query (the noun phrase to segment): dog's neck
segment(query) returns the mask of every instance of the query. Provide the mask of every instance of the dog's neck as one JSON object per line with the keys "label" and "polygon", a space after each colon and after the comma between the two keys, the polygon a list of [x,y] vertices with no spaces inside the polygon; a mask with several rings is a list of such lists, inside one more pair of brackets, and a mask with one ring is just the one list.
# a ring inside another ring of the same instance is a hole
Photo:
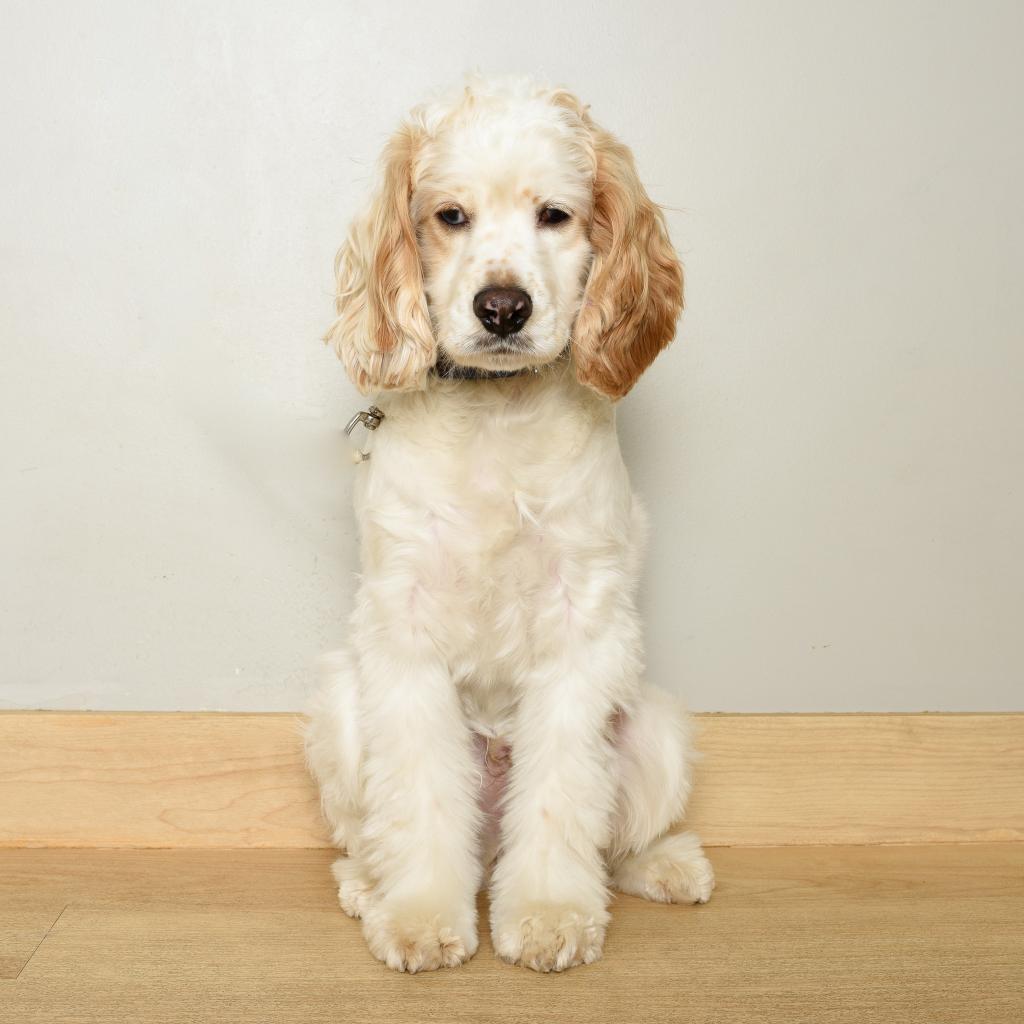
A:
{"label": "dog's neck", "polygon": [[[537,368],[525,368],[519,371],[490,373],[439,361],[431,370],[424,387],[415,391],[384,392],[376,398],[384,408],[373,405],[354,414],[343,431],[350,437],[358,426],[365,428],[366,435],[357,434],[353,441],[362,436],[365,442],[386,420],[391,433],[394,429],[423,431],[425,423],[434,418],[443,425],[450,414],[461,424],[469,411],[482,422],[490,411],[499,418],[518,406],[531,411],[531,417],[541,415],[549,425],[553,418],[581,416],[588,422],[599,420],[607,413],[613,423],[612,403],[578,382],[567,355],[563,358]],[[356,464],[370,459],[369,449],[357,444],[351,455]]]}

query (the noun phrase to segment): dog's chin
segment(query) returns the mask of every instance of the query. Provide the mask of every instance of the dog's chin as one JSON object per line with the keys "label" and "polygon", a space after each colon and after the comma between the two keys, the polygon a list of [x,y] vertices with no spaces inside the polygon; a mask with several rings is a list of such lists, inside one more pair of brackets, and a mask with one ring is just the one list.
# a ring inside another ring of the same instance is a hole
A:
{"label": "dog's chin", "polygon": [[553,354],[547,345],[540,349],[526,331],[503,338],[483,333],[456,344],[441,342],[440,348],[444,358],[455,366],[478,371],[498,373],[514,373],[543,366],[557,359],[561,349]]}

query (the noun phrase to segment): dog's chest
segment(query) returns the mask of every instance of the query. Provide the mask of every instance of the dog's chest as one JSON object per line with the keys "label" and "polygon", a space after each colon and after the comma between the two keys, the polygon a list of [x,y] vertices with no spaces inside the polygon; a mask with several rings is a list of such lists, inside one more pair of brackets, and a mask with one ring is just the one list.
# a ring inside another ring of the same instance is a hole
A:
{"label": "dog's chest", "polygon": [[542,380],[513,387],[482,382],[431,393],[398,396],[390,402],[357,495],[365,576],[386,581],[402,605],[397,614],[431,617],[428,627],[469,672],[500,675],[510,663],[521,663],[529,643],[531,621],[559,585],[566,560],[577,561],[606,538],[628,534],[629,494],[609,407],[574,385]]}

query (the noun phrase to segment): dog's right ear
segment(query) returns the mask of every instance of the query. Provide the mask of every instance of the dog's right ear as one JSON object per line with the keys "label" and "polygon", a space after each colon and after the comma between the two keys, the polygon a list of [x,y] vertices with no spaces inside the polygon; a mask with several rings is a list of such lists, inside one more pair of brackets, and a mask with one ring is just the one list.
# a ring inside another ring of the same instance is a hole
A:
{"label": "dog's right ear", "polygon": [[324,339],[336,350],[355,386],[364,394],[386,389],[411,390],[423,387],[427,373],[436,361],[437,348],[429,316],[410,205],[412,169],[419,135],[411,125],[404,125],[389,141],[383,154],[381,184],[368,209],[353,224],[335,262],[337,285],[336,299],[337,317]]}

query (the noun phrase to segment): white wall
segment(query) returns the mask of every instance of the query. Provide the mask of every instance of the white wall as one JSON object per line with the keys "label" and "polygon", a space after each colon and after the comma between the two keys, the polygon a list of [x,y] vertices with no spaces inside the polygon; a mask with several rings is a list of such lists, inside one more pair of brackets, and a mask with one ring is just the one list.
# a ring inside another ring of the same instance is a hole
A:
{"label": "white wall", "polygon": [[404,109],[469,68],[536,71],[573,87],[633,146],[652,193],[664,203],[687,267],[689,309],[676,344],[621,407],[623,446],[653,513],[654,539],[644,591],[652,678],[687,695],[694,708],[727,710],[1023,709],[1024,426],[1022,40],[1024,4],[977,2],[558,4],[250,2],[6,4],[0,50],[3,156],[0,160],[0,545],[0,707],[287,709],[303,705],[312,657],[341,638],[356,554],[347,504],[352,472],[338,429],[360,402],[317,339],[331,316],[331,258],[366,184],[381,142]]}

